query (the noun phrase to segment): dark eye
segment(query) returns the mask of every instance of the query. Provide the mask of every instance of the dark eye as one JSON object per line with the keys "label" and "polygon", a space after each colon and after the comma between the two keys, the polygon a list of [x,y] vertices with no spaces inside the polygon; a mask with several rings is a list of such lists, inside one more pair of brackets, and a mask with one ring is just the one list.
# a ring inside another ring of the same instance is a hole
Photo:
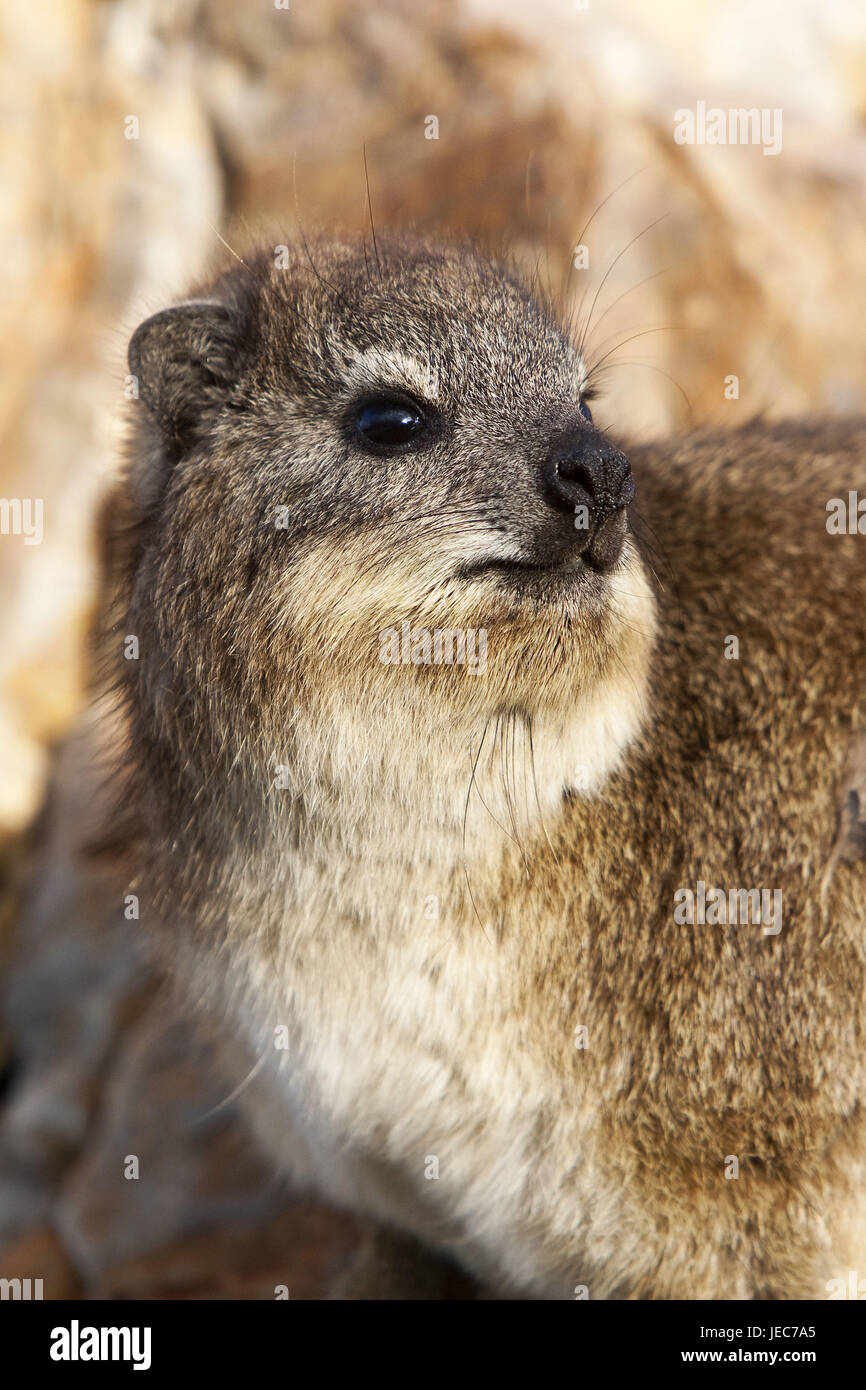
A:
{"label": "dark eye", "polygon": [[586,401],[582,401],[579,406],[580,413],[588,422],[592,422],[592,414],[589,406]]}
{"label": "dark eye", "polygon": [[357,430],[365,442],[382,449],[399,449],[413,441],[425,431],[426,423],[420,410],[411,402],[397,398],[383,397],[366,403],[358,412],[355,421]]}

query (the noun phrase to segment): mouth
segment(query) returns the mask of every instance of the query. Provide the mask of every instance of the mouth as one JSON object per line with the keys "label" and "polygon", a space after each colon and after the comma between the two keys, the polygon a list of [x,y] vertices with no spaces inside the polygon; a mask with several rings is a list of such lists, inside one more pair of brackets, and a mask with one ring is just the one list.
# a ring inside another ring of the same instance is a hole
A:
{"label": "mouth", "polygon": [[615,568],[622,554],[626,525],[625,511],[619,510],[604,521],[579,551],[572,548],[555,559],[545,561],[492,557],[464,564],[458,571],[458,577],[468,581],[485,576],[497,578],[509,587],[532,592],[543,591],[553,586],[560,592],[567,586],[590,584],[597,588],[606,574]]}
{"label": "mouth", "polygon": [[457,572],[459,579],[468,582],[487,580],[493,581],[498,589],[517,597],[541,603],[572,600],[578,590],[586,598],[593,594],[601,597],[605,576],[580,557],[572,557],[569,561],[540,563],[494,558],[480,560],[463,565]]}
{"label": "mouth", "polygon": [[488,574],[517,578],[552,577],[576,577],[587,567],[581,557],[576,557],[566,562],[539,563],[510,559],[491,558],[477,561],[460,567],[458,574],[460,578],[469,579]]}

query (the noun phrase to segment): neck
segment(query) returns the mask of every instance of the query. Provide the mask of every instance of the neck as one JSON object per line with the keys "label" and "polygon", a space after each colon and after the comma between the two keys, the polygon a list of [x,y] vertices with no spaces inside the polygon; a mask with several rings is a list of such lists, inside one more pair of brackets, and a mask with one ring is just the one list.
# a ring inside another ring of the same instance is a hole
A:
{"label": "neck", "polygon": [[[581,699],[565,714],[505,710],[470,723],[392,715],[391,720],[332,712],[297,742],[304,754],[282,765],[282,785],[273,785],[268,800],[269,842],[277,848],[282,863],[295,860],[317,867],[324,885],[331,884],[334,901],[350,907],[359,896],[377,903],[390,885],[412,875],[446,877],[497,873],[505,853],[522,851],[554,828],[567,793],[597,796],[638,729],[641,710],[633,681],[617,676]],[[343,898],[349,873],[353,883],[351,899]]]}
{"label": "neck", "polygon": [[174,777],[137,795],[138,802],[155,808],[145,838],[151,852],[141,880],[156,882],[167,905],[191,901],[193,917],[280,916],[290,910],[298,921],[319,911],[368,917],[397,909],[412,883],[430,886],[431,895],[470,881],[495,887],[507,857],[527,857],[533,845],[553,835],[566,795],[598,796],[640,726],[645,682],[618,668],[575,698],[569,709],[506,710],[464,718],[432,701],[361,710],[357,703],[319,708],[314,719],[295,721],[289,734],[263,736],[255,755],[223,752],[227,763],[221,776],[210,765],[209,786],[222,788],[222,795],[179,796]]}

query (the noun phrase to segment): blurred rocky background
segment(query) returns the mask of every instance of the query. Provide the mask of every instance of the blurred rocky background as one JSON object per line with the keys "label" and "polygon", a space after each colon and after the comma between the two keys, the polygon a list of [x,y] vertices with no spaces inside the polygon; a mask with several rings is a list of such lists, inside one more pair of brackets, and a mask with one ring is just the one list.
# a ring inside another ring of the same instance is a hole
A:
{"label": "blurred rocky background", "polygon": [[[43,499],[44,539],[0,534],[0,1067],[0,1275],[46,1277],[46,1295],[269,1297],[283,1283],[298,1297],[322,1297],[357,1239],[350,1222],[283,1192],[248,1147],[210,1059],[147,972],[134,928],[93,882],[81,880],[66,829],[87,779],[65,737],[82,714],[86,636],[94,594],[93,510],[114,462],[125,383],[124,346],[137,321],[183,292],[225,241],[236,247],[265,227],[276,242],[338,226],[362,235],[369,226],[364,151],[376,225],[470,233],[516,256],[562,304],[598,367],[599,421],[625,439],[703,423],[735,424],[759,411],[773,416],[861,409],[866,375],[866,8],[857,0],[532,0],[245,0],[7,0],[0,14],[0,278],[0,497]],[[781,109],[782,152],[766,156],[759,145],[677,145],[673,112],[697,105]],[[126,1154],[141,1156],[142,1177],[123,1177]],[[588,247],[589,267],[573,267],[576,245]],[[725,397],[729,375],[739,377],[739,399]]]}

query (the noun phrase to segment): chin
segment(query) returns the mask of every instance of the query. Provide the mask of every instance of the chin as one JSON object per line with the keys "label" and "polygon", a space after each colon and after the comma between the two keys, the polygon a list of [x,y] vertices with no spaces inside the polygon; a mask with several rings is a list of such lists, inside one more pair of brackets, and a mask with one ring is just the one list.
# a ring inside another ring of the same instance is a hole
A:
{"label": "chin", "polygon": [[487,632],[487,690],[506,703],[531,712],[571,711],[577,698],[618,683],[622,674],[637,691],[644,685],[656,629],[656,602],[635,544],[628,538],[615,565],[602,571],[579,559],[567,566],[539,567],[503,562],[489,562],[472,566],[465,577],[466,593],[457,610],[462,621],[468,616]]}
{"label": "chin", "polygon": [[473,722],[508,712],[544,720],[551,730],[571,728],[578,710],[596,729],[605,722],[604,702],[616,711],[616,726],[625,730],[639,721],[655,627],[655,600],[632,538],[627,537],[615,565],[601,572],[580,559],[567,566],[544,568],[499,561],[466,562],[443,556],[413,555],[399,565],[356,563],[350,551],[342,553],[339,582],[325,583],[322,571],[335,564],[333,555],[320,555],[308,562],[298,587],[307,595],[339,592],[342,600],[329,605],[310,628],[310,613],[291,644],[314,688],[344,708],[350,703],[362,719],[375,711],[384,719],[401,710],[419,724],[470,727]]}

